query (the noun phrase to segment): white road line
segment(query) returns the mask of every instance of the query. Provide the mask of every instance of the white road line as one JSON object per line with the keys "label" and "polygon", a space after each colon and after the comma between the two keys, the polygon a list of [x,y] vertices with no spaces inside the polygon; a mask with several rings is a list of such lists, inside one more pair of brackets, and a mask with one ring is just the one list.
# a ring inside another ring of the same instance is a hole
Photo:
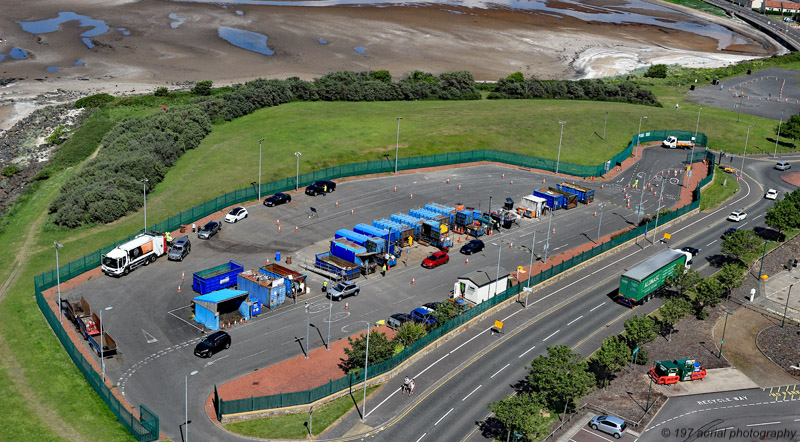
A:
{"label": "white road line", "polygon": [[469,397],[476,391],[483,386],[482,385],[482,384],[475,388],[475,389],[462,399],[462,401],[466,400]]}
{"label": "white road line", "polygon": [[583,315],[580,316],[567,324],[567,326],[568,326],[581,319],[582,317],[583,319]]}
{"label": "white road line", "polygon": [[800,419],[795,419],[792,421],[796,422],[800,421]]}
{"label": "white road line", "polygon": [[716,240],[713,241],[705,246],[706,247],[710,246],[718,241]]}
{"label": "white road line", "polygon": [[510,366],[510,364],[511,363],[507,364],[496,372],[490,377],[490,379],[493,378],[502,371],[506,368]]}
{"label": "white road line", "polygon": [[398,389],[397,389],[386,398],[382,401],[376,406],[371,408],[371,410],[367,413],[365,417],[369,416],[370,414],[382,405],[396,394],[402,390]]}
{"label": "white road line", "polygon": [[446,413],[438,420],[436,422],[434,425],[435,427],[439,423],[448,415],[455,409],[453,408],[452,408]]}
{"label": "white road line", "polygon": [[747,427],[752,427],[768,425],[778,424],[782,423],[780,421],[776,421],[774,422],[761,423],[755,424],[751,424],[745,426]]}
{"label": "white road line", "polygon": [[548,340],[548,339],[556,334],[560,331],[560,329],[558,330],[547,337],[543,339],[543,342]]}
{"label": "white road line", "polygon": [[418,442],[422,440],[426,435],[428,433],[425,433],[421,436],[420,436],[419,440],[418,438],[416,442]]}
{"label": "white road line", "polygon": [[477,334],[472,338],[457,347],[447,354],[451,354],[458,350],[462,347],[468,344],[473,340],[480,336],[482,334],[492,329],[491,328],[491,327],[484,330]]}
{"label": "white road line", "polygon": [[607,441],[612,442],[613,442],[612,440],[599,435],[591,431],[581,428],[581,430],[586,432],[594,436]]}
{"label": "white road line", "polygon": [[605,302],[602,303],[591,309],[590,308],[590,312],[591,312],[605,304]]}
{"label": "white road line", "polygon": [[449,354],[443,356],[436,361],[431,364],[426,368],[420,372],[415,376],[412,378],[414,379],[420,376],[439,362],[448,356]]}
{"label": "white road line", "polygon": [[521,358],[534,349],[535,349],[536,346],[534,346],[529,349],[525,351],[525,352],[518,356],[518,358]]}

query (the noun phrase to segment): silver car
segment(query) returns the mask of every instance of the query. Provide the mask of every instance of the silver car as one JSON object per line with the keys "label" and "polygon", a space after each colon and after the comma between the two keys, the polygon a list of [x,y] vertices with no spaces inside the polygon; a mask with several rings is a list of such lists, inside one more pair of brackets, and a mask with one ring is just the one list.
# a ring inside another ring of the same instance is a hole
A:
{"label": "silver car", "polygon": [[169,250],[168,255],[168,260],[173,260],[182,261],[190,252],[191,248],[191,244],[188,236],[184,236],[175,240]]}
{"label": "silver car", "polygon": [[598,415],[591,419],[589,426],[593,429],[602,431],[611,435],[618,440],[625,433],[626,425],[622,419],[616,417],[605,415]]}

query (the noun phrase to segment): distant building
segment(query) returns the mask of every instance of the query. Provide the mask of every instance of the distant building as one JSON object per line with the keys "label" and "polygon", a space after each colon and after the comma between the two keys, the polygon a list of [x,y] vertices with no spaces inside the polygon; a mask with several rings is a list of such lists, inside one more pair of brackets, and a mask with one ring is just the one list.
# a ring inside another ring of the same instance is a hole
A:
{"label": "distant building", "polygon": [[778,1],[766,0],[760,5],[760,9],[762,12],[771,11],[778,12],[789,15],[794,14],[800,12],[800,3],[796,2],[782,1]]}
{"label": "distant building", "polygon": [[752,9],[762,10],[763,4],[763,0],[734,0],[732,1],[740,6],[745,7]]}

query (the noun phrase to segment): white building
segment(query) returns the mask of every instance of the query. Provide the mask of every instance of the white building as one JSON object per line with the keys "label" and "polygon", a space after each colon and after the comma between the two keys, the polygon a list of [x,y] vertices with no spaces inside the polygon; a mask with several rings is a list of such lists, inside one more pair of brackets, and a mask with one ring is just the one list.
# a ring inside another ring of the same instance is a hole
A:
{"label": "white building", "polygon": [[454,298],[460,297],[469,302],[477,305],[495,296],[495,294],[504,292],[508,288],[509,272],[500,267],[499,272],[499,280],[495,280],[498,274],[498,270],[496,266],[488,266],[459,277],[454,286]]}

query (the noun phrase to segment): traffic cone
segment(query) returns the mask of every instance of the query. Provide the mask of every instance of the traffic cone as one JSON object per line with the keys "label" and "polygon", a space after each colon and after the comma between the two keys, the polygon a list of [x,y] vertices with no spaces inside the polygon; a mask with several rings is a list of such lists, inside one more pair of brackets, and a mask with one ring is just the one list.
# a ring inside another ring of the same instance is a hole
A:
{"label": "traffic cone", "polygon": [[295,232],[298,232],[299,228],[300,227],[296,225],[295,230]]}
{"label": "traffic cone", "polygon": [[415,284],[415,280],[413,277],[412,280],[411,284],[414,285]]}
{"label": "traffic cone", "polygon": [[510,183],[510,185],[513,185],[513,180],[511,180]]}
{"label": "traffic cone", "polygon": [[354,209],[351,209],[351,215],[354,215]]}
{"label": "traffic cone", "polygon": [[470,264],[469,263],[469,259],[467,258],[465,262],[466,265]]}
{"label": "traffic cone", "polygon": [[513,241],[512,243],[511,241],[510,246],[509,248],[513,248]]}
{"label": "traffic cone", "polygon": [[450,179],[448,178],[446,182],[446,184],[450,184]]}
{"label": "traffic cone", "polygon": [[413,199],[413,194],[410,194],[410,199],[414,200]]}
{"label": "traffic cone", "polygon": [[458,188],[458,190],[461,190],[461,186],[459,183]]}
{"label": "traffic cone", "polygon": [[505,176],[503,173],[501,177],[503,180]]}
{"label": "traffic cone", "polygon": [[276,225],[279,225],[279,219],[276,219]]}
{"label": "traffic cone", "polygon": [[630,203],[628,200],[626,207],[629,208],[630,208]]}
{"label": "traffic cone", "polygon": [[604,184],[601,184],[601,189],[604,189]]}
{"label": "traffic cone", "polygon": [[545,180],[543,177],[542,184],[545,184]]}
{"label": "traffic cone", "polygon": [[394,186],[394,192],[397,192],[397,188],[398,187]]}
{"label": "traffic cone", "polygon": [[345,308],[345,310],[348,310],[349,309],[349,305],[346,301]]}
{"label": "traffic cone", "polygon": [[267,258],[266,261],[266,265],[269,265],[270,263],[269,258]]}
{"label": "traffic cone", "polygon": [[553,227],[552,232],[554,235],[556,232],[556,231],[555,227]]}
{"label": "traffic cone", "polygon": [[184,280],[184,272],[183,273],[182,271],[181,280]]}
{"label": "traffic cone", "polygon": [[339,207],[339,205],[338,201],[336,201],[335,206],[338,207]]}
{"label": "traffic cone", "polygon": [[181,293],[181,285],[179,285],[178,288],[178,293]]}
{"label": "traffic cone", "polygon": [[459,235],[458,240],[457,242],[460,243],[461,242],[461,238]]}
{"label": "traffic cone", "polygon": [[597,212],[595,211],[593,216],[596,217],[597,216]]}
{"label": "traffic cone", "polygon": [[279,225],[278,227],[278,233],[282,232],[281,231],[281,227]]}

